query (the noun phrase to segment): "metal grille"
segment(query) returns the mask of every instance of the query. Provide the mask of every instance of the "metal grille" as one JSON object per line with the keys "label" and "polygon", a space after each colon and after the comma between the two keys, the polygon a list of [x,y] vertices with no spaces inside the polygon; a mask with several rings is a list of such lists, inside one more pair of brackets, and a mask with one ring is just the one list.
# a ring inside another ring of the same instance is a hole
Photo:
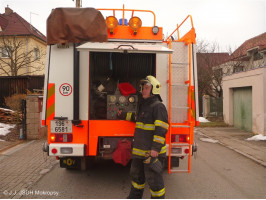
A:
{"label": "metal grille", "polygon": [[172,44],[172,48],[174,51],[173,55],[172,53],[171,74],[171,109],[172,107],[171,116],[171,122],[174,123],[182,123],[187,120],[187,115],[188,109],[187,105],[188,91],[188,85],[185,84],[185,81],[188,81],[189,77],[189,73],[188,71],[189,67],[188,46],[184,45],[184,43],[174,42]]}
{"label": "metal grille", "polygon": [[188,108],[184,107],[185,108],[178,108],[172,107],[172,111],[171,118],[172,123],[182,123],[187,120],[187,116]]}
{"label": "metal grille", "polygon": [[186,45],[182,42],[173,42],[172,44],[172,48],[174,51],[172,55],[172,61],[170,62],[175,63],[184,63],[188,64],[189,60],[189,50],[188,45]]}
{"label": "metal grille", "polygon": [[172,107],[186,107],[187,105],[188,88],[188,86],[174,86],[172,85],[171,97],[171,101]]}
{"label": "metal grille", "polygon": [[172,77],[171,78],[172,81],[171,82],[172,85],[178,85],[176,84],[181,85],[179,84],[183,85],[186,83],[184,82],[188,80],[188,67],[187,65],[177,64],[172,64],[171,73]]}

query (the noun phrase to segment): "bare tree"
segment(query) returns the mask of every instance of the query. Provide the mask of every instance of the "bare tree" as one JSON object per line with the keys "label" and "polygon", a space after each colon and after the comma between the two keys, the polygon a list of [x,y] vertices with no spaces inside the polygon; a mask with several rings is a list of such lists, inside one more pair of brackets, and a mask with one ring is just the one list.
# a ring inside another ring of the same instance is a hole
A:
{"label": "bare tree", "polygon": [[198,42],[197,40],[197,56],[198,76],[199,96],[208,95],[214,97],[222,97],[223,92],[222,87],[222,78],[224,74],[227,70],[225,68],[230,66],[225,66],[221,67],[220,64],[229,60],[229,53],[220,53],[220,47],[218,43],[216,42],[209,43],[209,42],[203,40],[199,40]]}
{"label": "bare tree", "polygon": [[23,75],[28,75],[36,72],[41,71],[44,69],[44,64],[41,59],[45,56],[45,52],[41,49],[37,47],[31,48],[33,49],[28,49],[27,42],[25,38],[20,38],[17,36],[7,36],[1,35],[0,38],[0,42],[1,46],[2,54],[0,57],[0,75],[14,76]]}

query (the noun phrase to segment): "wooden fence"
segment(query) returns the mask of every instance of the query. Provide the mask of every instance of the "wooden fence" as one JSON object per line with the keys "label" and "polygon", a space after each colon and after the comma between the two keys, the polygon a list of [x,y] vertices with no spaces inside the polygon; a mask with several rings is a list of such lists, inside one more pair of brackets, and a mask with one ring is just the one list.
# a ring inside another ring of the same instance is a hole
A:
{"label": "wooden fence", "polygon": [[43,89],[44,85],[44,76],[15,76],[17,77],[11,76],[3,76],[5,77],[0,77],[0,107],[5,107],[5,103],[4,98],[7,97],[11,96],[14,94],[26,94],[28,90],[32,92],[36,89],[40,90]]}

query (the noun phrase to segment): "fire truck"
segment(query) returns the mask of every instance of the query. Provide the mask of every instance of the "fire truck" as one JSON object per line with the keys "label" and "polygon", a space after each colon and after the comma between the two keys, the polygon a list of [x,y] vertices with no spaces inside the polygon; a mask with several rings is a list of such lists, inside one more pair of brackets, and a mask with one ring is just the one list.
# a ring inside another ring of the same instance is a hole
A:
{"label": "fire truck", "polygon": [[[149,75],[156,77],[161,85],[161,97],[167,109],[169,116],[169,126],[166,138],[166,144],[164,148],[168,158],[166,164],[169,173],[178,172],[191,172],[191,157],[197,149],[193,139],[193,129],[198,124],[197,73],[196,61],[195,32],[192,18],[189,14],[174,30],[168,37],[164,36],[162,27],[156,26],[156,16],[153,11],[147,10],[126,9],[123,5],[122,9],[67,8],[57,8],[53,10],[47,20],[47,63],[45,81],[42,124],[47,126],[47,141],[43,146],[44,151],[60,160],[60,166],[66,168],[86,168],[94,158],[113,158],[115,162],[124,163],[121,159],[127,160],[126,165],[129,159],[123,151],[130,151],[131,145],[134,135],[135,123],[117,118],[117,110],[136,112],[141,95],[139,81]],[[138,15],[149,14],[154,22],[149,26],[142,26],[142,19]],[[118,157],[113,157],[120,144],[126,144],[119,153]],[[183,35],[179,34],[184,26],[190,27]],[[108,12],[112,14],[105,18],[103,16],[104,12]],[[185,167],[181,170],[181,162]],[[132,16],[128,20],[125,16]]]}

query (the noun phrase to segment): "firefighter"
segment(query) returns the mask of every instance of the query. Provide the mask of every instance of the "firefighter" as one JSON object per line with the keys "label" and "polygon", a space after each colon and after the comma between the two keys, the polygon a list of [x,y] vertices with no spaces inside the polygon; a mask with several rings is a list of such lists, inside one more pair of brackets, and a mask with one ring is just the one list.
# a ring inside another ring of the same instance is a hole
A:
{"label": "firefighter", "polygon": [[132,180],[131,190],[128,198],[132,199],[142,198],[146,179],[150,187],[151,198],[165,198],[165,188],[162,173],[162,163],[166,153],[165,138],[168,128],[168,114],[160,96],[160,92],[161,84],[154,76],[147,76],[145,79],[141,80],[142,97],[137,114],[129,112],[127,113],[120,111],[118,113],[119,118],[125,118],[129,121],[135,121],[136,123],[132,153],[132,161],[130,173]]}

